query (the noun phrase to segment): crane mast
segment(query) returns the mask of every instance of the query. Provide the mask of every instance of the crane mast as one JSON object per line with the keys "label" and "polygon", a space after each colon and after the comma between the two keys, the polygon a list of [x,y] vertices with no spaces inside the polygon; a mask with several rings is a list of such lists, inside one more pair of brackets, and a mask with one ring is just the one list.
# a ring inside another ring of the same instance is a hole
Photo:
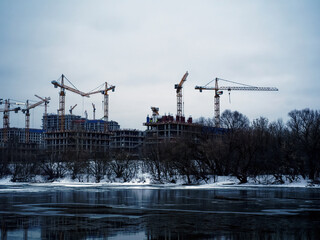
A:
{"label": "crane mast", "polygon": [[65,127],[65,108],[65,88],[61,87],[64,85],[64,76],[62,73],[61,80],[61,85],[59,95],[59,107],[58,111],[59,119],[59,129],[60,131],[64,131]]}
{"label": "crane mast", "polygon": [[218,80],[216,77],[215,84],[215,88],[214,105],[214,113],[215,121],[214,119],[215,125],[216,127],[220,127],[220,95],[218,93],[219,88],[218,87]]}
{"label": "crane mast", "polygon": [[26,103],[26,108],[27,106],[26,110],[27,108],[25,115],[25,142],[28,143],[29,141],[29,135],[30,119],[29,104],[29,100],[27,100]]}
{"label": "crane mast", "polygon": [[241,84],[242,85],[246,85],[241,87],[237,86],[218,86],[218,80],[223,80],[228,82],[232,82],[230,81],[218,78],[215,78],[215,87],[207,87],[208,83],[206,86],[196,86],[195,89],[200,91],[201,93],[203,89],[204,90],[214,90],[215,93],[214,98],[214,117],[215,127],[220,127],[220,95],[222,95],[223,93],[222,89],[223,90],[228,90],[229,92],[232,90],[236,90],[255,91],[278,91],[278,89],[274,87],[258,87]]}
{"label": "crane mast", "polygon": [[[4,113],[3,120],[3,125],[4,131],[5,131],[10,128],[9,121],[9,111],[10,105],[9,100],[5,100],[5,107],[3,113]],[[5,142],[8,140],[4,138]],[[4,135],[7,137],[7,134]]]}
{"label": "crane mast", "polygon": [[181,117],[183,116],[183,111],[182,94],[182,87],[184,83],[185,82],[188,75],[188,72],[186,72],[182,78],[179,84],[175,84],[175,86],[177,97],[177,116],[181,121]]}
{"label": "crane mast", "polygon": [[[104,120],[106,123],[107,124],[108,124],[108,120],[109,106],[109,100],[108,89],[108,85],[106,81],[105,83],[104,99]],[[106,124],[105,129],[106,132],[108,130],[108,126]]]}
{"label": "crane mast", "polygon": [[95,105],[96,104],[92,103],[93,111],[93,120],[95,120],[95,112],[96,110]]}
{"label": "crane mast", "polygon": [[8,140],[8,130],[10,126],[9,123],[9,111],[10,105],[9,100],[5,100],[5,104],[3,119],[3,138],[4,142],[7,142]]}
{"label": "crane mast", "polygon": [[115,89],[115,86],[110,86],[109,88],[107,82],[105,82],[105,90],[101,92],[104,94],[104,118],[103,118],[105,122],[105,131],[108,131],[108,124],[109,108],[109,96],[108,91],[112,90],[114,93]]}

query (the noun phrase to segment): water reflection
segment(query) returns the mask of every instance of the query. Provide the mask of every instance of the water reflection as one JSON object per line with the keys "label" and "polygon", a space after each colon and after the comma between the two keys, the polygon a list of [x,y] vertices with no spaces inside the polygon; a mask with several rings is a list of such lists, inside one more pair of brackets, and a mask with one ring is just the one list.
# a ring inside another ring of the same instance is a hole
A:
{"label": "water reflection", "polygon": [[83,188],[40,188],[40,192],[18,191],[10,192],[8,187],[2,186],[0,189],[7,188],[8,191],[0,191],[0,207],[1,239],[289,239],[316,239],[320,234],[320,192],[316,189],[220,189],[214,190],[166,189],[162,188],[154,189],[113,188],[109,187]]}

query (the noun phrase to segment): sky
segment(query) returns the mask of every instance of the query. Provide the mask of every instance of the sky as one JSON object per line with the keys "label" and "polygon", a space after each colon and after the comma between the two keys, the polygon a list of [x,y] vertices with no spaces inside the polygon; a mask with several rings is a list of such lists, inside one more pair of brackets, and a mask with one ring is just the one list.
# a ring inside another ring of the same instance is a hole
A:
{"label": "sky", "polygon": [[[106,82],[117,87],[109,96],[109,120],[117,121],[122,128],[143,129],[147,114],[151,115],[151,106],[159,107],[161,115],[177,113],[175,84],[179,83],[185,71],[190,73],[183,87],[184,111],[186,117],[192,116],[194,120],[201,117],[213,118],[213,91],[198,92],[194,89],[196,85],[203,86],[217,77],[249,85],[267,87],[277,87],[279,92],[237,91],[225,92],[221,97],[221,114],[225,109],[236,110],[247,116],[251,121],[262,116],[272,121],[279,119],[288,120],[288,114],[291,110],[309,108],[319,111],[320,69],[320,1],[314,0],[206,0],[164,0],[160,1],[134,0],[95,0],[91,1],[77,0],[27,0],[0,0],[0,98],[23,102],[27,100],[37,101],[35,94],[44,97],[51,97],[48,113],[56,113],[59,106],[59,91],[50,83],[64,74],[80,91],[87,92]],[[83,116],[86,110],[91,120],[93,114],[92,102],[96,105],[96,118],[103,118],[102,94],[96,94],[88,98],[66,91],[66,114],[71,106],[78,104],[72,113]],[[44,106],[31,110],[30,128],[40,128]],[[10,113],[10,127],[25,127],[24,113]],[[236,86],[226,82],[219,82],[219,86]],[[1,113],[0,122],[2,128],[3,122]]]}

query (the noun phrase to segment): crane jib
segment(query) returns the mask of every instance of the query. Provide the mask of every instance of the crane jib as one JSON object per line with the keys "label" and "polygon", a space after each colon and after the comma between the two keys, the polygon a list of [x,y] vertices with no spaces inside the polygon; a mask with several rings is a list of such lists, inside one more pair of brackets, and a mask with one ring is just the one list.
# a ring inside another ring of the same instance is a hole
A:
{"label": "crane jib", "polygon": [[278,91],[278,89],[274,87],[230,87],[222,86],[217,89],[222,90],[226,90],[230,91],[233,90],[237,90],[254,91]]}
{"label": "crane jib", "polygon": [[207,87],[197,86],[194,88],[201,91],[204,90],[229,90],[227,91],[236,90],[254,91],[279,91],[278,88],[272,87],[234,87],[222,86],[217,88],[213,87]]}

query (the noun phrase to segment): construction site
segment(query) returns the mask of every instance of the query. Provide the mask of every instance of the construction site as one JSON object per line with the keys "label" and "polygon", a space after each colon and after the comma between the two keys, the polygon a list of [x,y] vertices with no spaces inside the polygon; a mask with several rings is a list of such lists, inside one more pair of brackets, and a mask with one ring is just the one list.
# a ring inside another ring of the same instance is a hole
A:
{"label": "construction site", "polygon": [[[235,90],[260,91],[277,91],[277,88],[269,87],[258,87],[241,84],[243,86],[218,86],[219,80],[234,83],[234,82],[217,78],[214,81],[215,87],[207,87],[211,82],[204,86],[196,86],[195,89],[201,92],[204,90],[214,90],[214,126],[205,126],[202,124],[194,122],[191,116],[186,119],[184,115],[183,96],[183,85],[186,81],[188,76],[188,72],[186,72],[179,83],[174,86],[176,92],[177,102],[177,112],[175,116],[171,115],[159,115],[159,107],[151,107],[152,114],[146,117],[146,122],[142,123],[146,127],[146,131],[142,131],[134,129],[121,129],[119,124],[115,121],[109,121],[109,93],[115,91],[115,86],[109,84],[105,82],[102,89],[96,91],[84,92],[79,90],[62,74],[58,80],[50,82],[54,87],[58,89],[59,101],[59,107],[56,114],[48,113],[48,105],[51,99],[50,97],[42,97],[35,95],[39,100],[31,105],[28,99],[25,103],[8,99],[0,99],[0,104],[4,106],[0,110],[3,114],[3,127],[0,131],[0,144],[1,156],[8,156],[12,154],[19,156],[24,156],[31,155],[39,151],[49,152],[57,154],[61,154],[67,152],[85,152],[90,154],[95,153],[107,154],[111,151],[125,151],[136,157],[140,157],[143,146],[168,141],[175,141],[181,137],[190,138],[194,141],[205,135],[215,136],[223,134],[226,130],[220,127],[220,97],[225,89],[228,92]],[[88,115],[85,111],[85,117],[74,115],[72,111],[77,105],[71,106],[67,115],[66,112],[66,94],[67,90],[81,96],[87,98],[94,94],[102,94],[104,110],[102,118],[96,119],[95,114],[95,104],[92,102],[93,112],[93,119],[88,119]],[[39,106],[44,106],[44,111],[42,121],[42,129],[30,129],[30,110]],[[25,128],[10,127],[10,113],[18,114],[21,111],[25,116]]]}

